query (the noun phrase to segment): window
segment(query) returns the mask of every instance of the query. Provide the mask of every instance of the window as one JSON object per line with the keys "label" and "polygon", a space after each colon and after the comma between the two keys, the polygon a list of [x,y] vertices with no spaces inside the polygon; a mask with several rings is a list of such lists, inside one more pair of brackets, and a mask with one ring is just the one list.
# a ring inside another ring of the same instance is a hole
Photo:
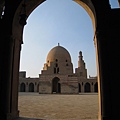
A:
{"label": "window", "polygon": [[68,66],[68,64],[65,65]]}
{"label": "window", "polygon": [[54,73],[57,74],[59,73],[59,67],[54,67]]}
{"label": "window", "polygon": [[58,66],[57,62],[55,66],[58,67]]}
{"label": "window", "polygon": [[56,68],[54,68],[54,73],[56,73]]}
{"label": "window", "polygon": [[59,68],[57,68],[57,73],[59,73]]}
{"label": "window", "polygon": [[56,59],[56,62],[58,62],[58,59]]}

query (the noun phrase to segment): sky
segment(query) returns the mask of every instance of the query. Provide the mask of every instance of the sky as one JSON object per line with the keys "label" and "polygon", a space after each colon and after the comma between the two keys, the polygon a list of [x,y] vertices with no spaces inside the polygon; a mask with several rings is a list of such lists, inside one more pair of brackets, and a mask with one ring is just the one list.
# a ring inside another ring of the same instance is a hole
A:
{"label": "sky", "polygon": [[[72,60],[73,66],[73,70],[78,67],[78,61],[79,51],[82,51],[83,57],[83,59],[86,65],[87,71],[87,75],[94,76],[92,77],[97,76],[96,59],[96,54],[93,37],[94,39],[94,34],[92,22],[90,17],[86,11],[78,4],[72,0],[47,0],[44,2],[35,9],[30,15],[27,20],[27,23],[24,28],[23,35],[23,41],[20,58],[20,71],[26,71],[26,77],[39,77],[39,73],[40,75],[42,68],[43,70],[44,63],[46,63],[46,58],[50,50],[54,47],[58,45],[58,43],[63,47],[70,53]],[[111,8],[115,8],[119,7],[118,4],[117,0],[110,0]]]}

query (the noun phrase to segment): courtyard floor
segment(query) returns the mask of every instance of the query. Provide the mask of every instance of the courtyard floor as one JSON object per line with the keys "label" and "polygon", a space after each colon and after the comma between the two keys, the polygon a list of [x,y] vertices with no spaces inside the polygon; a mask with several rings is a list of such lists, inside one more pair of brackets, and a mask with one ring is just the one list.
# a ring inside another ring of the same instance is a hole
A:
{"label": "courtyard floor", "polygon": [[98,120],[98,95],[97,93],[91,94],[92,93],[86,94],[78,94],[74,95],[66,94],[68,95],[60,94],[47,94],[29,93],[19,93],[18,102],[18,108],[20,112],[19,115],[21,117],[16,120]]}

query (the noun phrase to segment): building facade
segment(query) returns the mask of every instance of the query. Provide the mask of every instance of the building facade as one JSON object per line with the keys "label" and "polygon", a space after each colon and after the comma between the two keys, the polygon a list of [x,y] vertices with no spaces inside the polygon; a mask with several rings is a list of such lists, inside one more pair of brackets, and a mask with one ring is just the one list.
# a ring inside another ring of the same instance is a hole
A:
{"label": "building facade", "polygon": [[51,49],[47,56],[46,61],[46,62],[44,65],[43,70],[41,70],[41,73],[38,78],[29,78],[31,77],[26,78],[26,71],[21,71],[19,74],[19,92],[39,92],[39,94],[47,94],[56,93],[71,94],[75,94],[87,92],[98,92],[98,88],[97,77],[91,77],[87,78],[87,71],[85,63],[83,59],[83,56],[81,50],[79,53],[78,67],[76,68],[75,69],[75,74],[73,71],[73,65],[71,61],[71,57],[69,52],[63,47],[58,44],[58,45]]}

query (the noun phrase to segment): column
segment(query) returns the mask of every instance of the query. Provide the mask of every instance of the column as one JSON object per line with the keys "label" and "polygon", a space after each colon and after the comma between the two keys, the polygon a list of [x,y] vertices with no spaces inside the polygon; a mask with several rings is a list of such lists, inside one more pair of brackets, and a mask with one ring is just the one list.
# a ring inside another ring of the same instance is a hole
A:
{"label": "column", "polygon": [[84,93],[84,82],[81,82],[81,93]]}
{"label": "column", "polygon": [[97,54],[98,58],[99,74],[98,80],[99,98],[100,104],[98,105],[101,105],[99,109],[101,109],[101,111],[99,111],[99,116],[101,120],[110,120],[117,119],[119,116],[119,111],[116,109],[119,109],[119,103],[120,99],[118,96],[118,95],[120,91],[118,83],[119,77],[118,67],[120,59],[118,56],[120,50],[119,47],[118,42],[120,38],[118,34],[117,30],[115,30],[111,28],[111,30],[98,30],[96,35],[97,39]]}
{"label": "column", "polygon": [[90,83],[91,89],[91,93],[95,92],[94,91],[94,83],[92,82]]}
{"label": "column", "polygon": [[17,39],[14,39],[14,45],[13,54],[12,69],[12,75],[11,88],[12,86],[11,91],[11,112],[12,118],[19,116],[18,105],[18,94],[19,80],[19,72],[20,58],[21,44],[22,43],[21,40]]}
{"label": "column", "polygon": [[12,87],[11,86],[12,82],[11,84],[12,80],[12,72],[11,74],[12,68],[13,52],[13,43],[14,43],[12,38],[6,33],[7,34],[2,36],[1,34],[1,43],[3,44],[0,44],[0,57],[1,55],[0,64],[0,118],[1,120],[5,120],[11,116],[9,115],[11,111],[11,91]]}

